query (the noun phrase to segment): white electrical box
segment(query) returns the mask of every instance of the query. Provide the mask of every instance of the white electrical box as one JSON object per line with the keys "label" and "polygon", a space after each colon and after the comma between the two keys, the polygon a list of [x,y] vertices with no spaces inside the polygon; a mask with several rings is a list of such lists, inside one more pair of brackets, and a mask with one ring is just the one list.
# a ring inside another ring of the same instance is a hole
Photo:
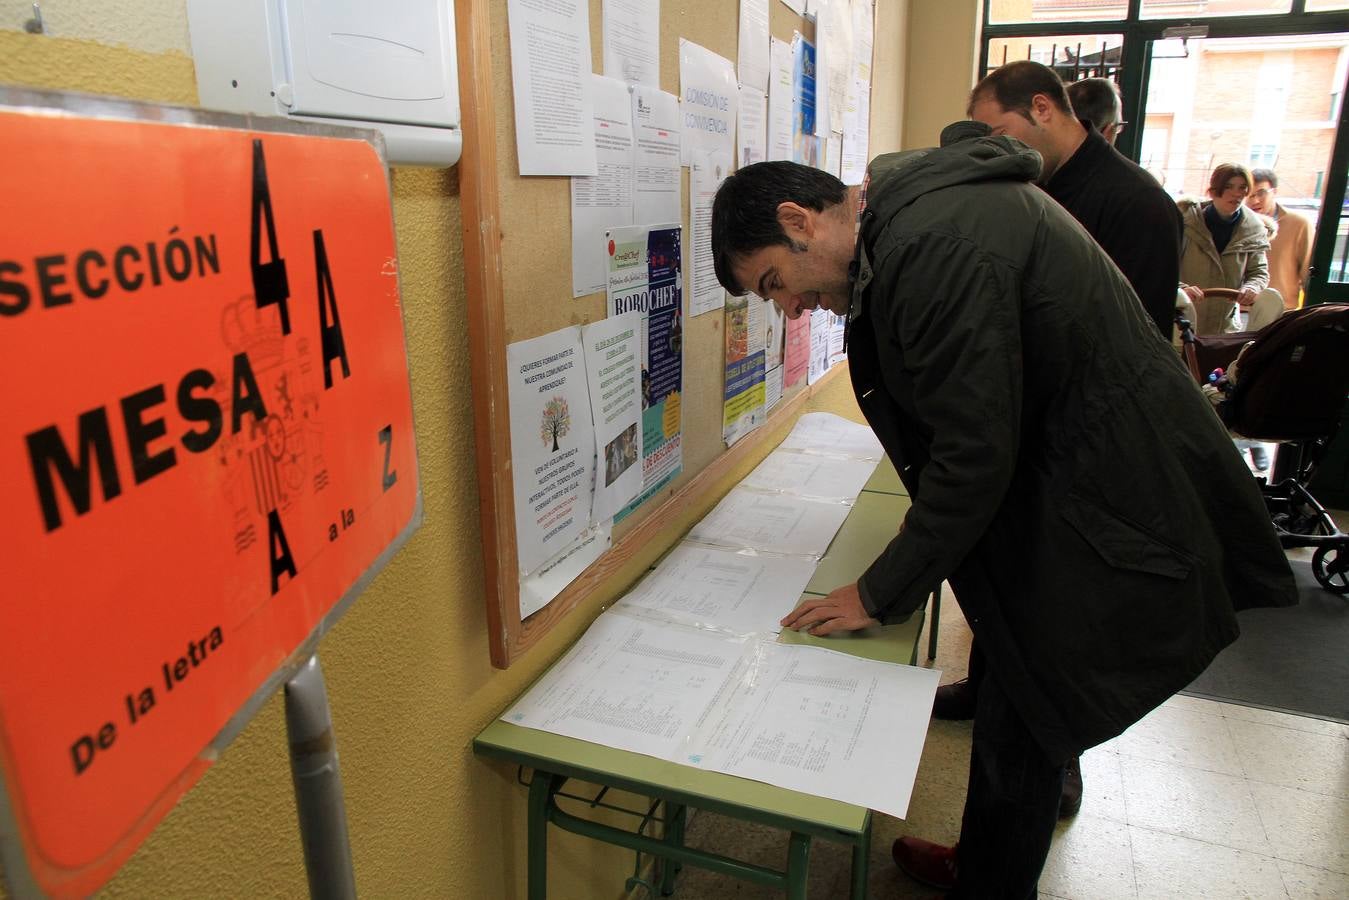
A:
{"label": "white electrical box", "polygon": [[203,107],[378,129],[384,134],[389,161],[398,164],[449,166],[459,161],[462,145],[458,96],[453,0],[187,0],[187,12],[200,101]]}

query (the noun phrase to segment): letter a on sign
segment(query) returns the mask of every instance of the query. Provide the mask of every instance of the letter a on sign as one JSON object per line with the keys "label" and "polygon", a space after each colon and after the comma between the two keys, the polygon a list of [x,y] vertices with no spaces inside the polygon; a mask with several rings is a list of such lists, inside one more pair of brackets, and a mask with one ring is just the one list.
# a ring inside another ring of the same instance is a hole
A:
{"label": "letter a on sign", "polygon": [[0,852],[11,895],[88,896],[105,883],[218,755],[227,723],[248,718],[290,673],[295,650],[324,634],[366,577],[383,564],[419,524],[421,505],[403,327],[386,162],[360,132],[342,138],[301,125],[258,126],[214,113],[197,125],[195,112],[0,88],[0,198],[0,277],[12,296],[23,290],[33,302],[6,305],[0,321],[0,384],[7,385],[0,423],[0,529],[5,584],[0,609]]}

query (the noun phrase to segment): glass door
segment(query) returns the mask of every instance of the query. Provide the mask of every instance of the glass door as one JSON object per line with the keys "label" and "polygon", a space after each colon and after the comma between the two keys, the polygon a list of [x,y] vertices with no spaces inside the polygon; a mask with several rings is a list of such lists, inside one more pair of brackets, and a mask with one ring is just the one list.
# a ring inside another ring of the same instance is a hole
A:
{"label": "glass door", "polygon": [[1345,81],[1341,86],[1336,137],[1318,220],[1306,297],[1307,303],[1336,302],[1349,302],[1349,209],[1346,205],[1346,185],[1349,173],[1349,109],[1342,101],[1344,89],[1349,88],[1349,73],[1345,73]]}

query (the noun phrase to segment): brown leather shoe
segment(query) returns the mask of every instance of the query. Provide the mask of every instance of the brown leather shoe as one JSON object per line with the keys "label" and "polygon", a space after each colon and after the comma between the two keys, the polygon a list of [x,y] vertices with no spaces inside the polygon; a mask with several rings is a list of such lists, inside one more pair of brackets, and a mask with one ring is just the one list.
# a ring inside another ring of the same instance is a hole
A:
{"label": "brown leather shoe", "polygon": [[937,688],[933,705],[933,718],[956,721],[974,719],[977,701],[977,687],[966,678]]}
{"label": "brown leather shoe", "polygon": [[898,867],[913,879],[927,886],[946,891],[953,889],[957,882],[956,848],[944,846],[917,837],[906,836],[895,839],[892,848],[892,855]]}
{"label": "brown leather shoe", "polygon": [[1080,764],[1080,757],[1075,757],[1065,764],[1065,774],[1058,814],[1059,819],[1069,818],[1077,814],[1082,804],[1083,786]]}

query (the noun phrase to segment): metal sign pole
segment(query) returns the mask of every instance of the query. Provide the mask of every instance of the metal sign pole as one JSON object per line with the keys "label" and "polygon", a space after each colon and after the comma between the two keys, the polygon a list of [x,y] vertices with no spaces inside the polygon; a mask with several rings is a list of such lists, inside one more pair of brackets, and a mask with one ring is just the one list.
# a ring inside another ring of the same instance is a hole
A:
{"label": "metal sign pole", "polygon": [[284,687],[288,740],[299,827],[302,841],[311,898],[315,900],[354,900],[356,895],[338,759],[324,680],[317,657],[313,656]]}

